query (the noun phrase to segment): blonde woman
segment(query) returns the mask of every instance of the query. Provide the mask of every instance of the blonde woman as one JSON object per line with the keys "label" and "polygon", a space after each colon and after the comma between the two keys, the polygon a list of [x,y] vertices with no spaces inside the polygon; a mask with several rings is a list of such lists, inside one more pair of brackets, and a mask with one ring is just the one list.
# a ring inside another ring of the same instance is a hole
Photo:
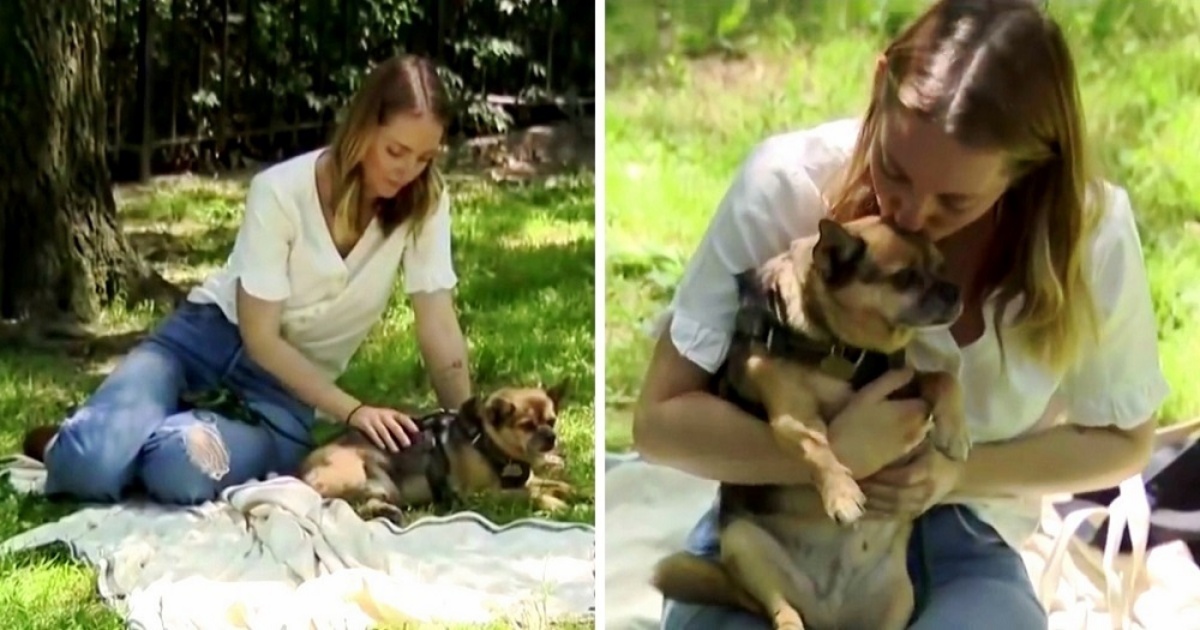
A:
{"label": "blonde woman", "polygon": [[[290,472],[310,450],[310,431],[317,409],[365,433],[380,446],[394,450],[406,447],[416,429],[411,419],[394,409],[374,405],[340,389],[334,382],[387,307],[400,268],[414,314],[416,338],[441,406],[455,407],[471,395],[465,344],[451,296],[457,280],[452,264],[450,203],[434,163],[449,117],[447,96],[430,61],[398,56],[375,67],[352,100],[330,146],[298,156],[260,172],[250,183],[244,218],[227,264],[190,293],[187,300],[121,362],[87,401],[58,428],[42,431],[48,441],[27,438],[26,453],[46,461],[46,494],[100,502],[118,501],[131,487],[141,487],[154,501],[188,505],[214,499],[223,488],[276,472]],[[191,392],[222,392],[255,413],[238,414],[187,402]]]}
{"label": "blonde woman", "polygon": [[[880,440],[885,423],[928,412],[919,401],[881,401],[882,395],[906,382],[900,371],[883,376],[831,423],[830,442],[865,488],[868,513],[918,517],[908,556],[918,603],[910,627],[925,630],[1033,630],[1048,625],[1016,549],[1038,525],[1040,496],[1108,488],[1141,469],[1150,457],[1154,413],[1169,391],[1158,360],[1156,324],[1130,198],[1122,188],[1095,178],[1085,167],[1084,128],[1071,55],[1055,21],[1029,0],[943,0],[935,3],[890,45],[878,60],[869,107],[861,120],[839,121],[773,137],[758,145],[739,171],[681,281],[646,377],[635,420],[635,443],[644,458],[707,478],[744,484],[806,484],[802,467],[777,448],[765,424],[707,393],[705,383],[725,358],[738,305],[733,274],[765,261],[797,237],[813,234],[821,216],[845,219],[872,213],[936,239],[967,301],[964,315],[950,329],[924,332],[909,357],[918,369],[946,369],[958,375],[965,388],[965,407],[976,446],[967,463],[954,463],[932,450],[911,467],[883,469],[899,452]],[[766,621],[732,609],[666,602],[663,628],[766,628]],[[719,554],[713,510],[692,530],[687,549],[706,558]],[[1068,424],[1051,426],[1061,411]]]}

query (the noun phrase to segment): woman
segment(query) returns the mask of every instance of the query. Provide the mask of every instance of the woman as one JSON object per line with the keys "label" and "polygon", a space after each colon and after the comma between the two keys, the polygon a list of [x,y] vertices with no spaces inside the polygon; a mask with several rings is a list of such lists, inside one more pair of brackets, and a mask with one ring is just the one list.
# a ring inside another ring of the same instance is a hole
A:
{"label": "woman", "polygon": [[[291,472],[311,448],[309,435],[317,410],[362,431],[379,445],[395,451],[406,446],[417,427],[402,412],[361,401],[334,383],[389,303],[397,270],[401,266],[414,314],[417,341],[441,406],[456,407],[471,394],[465,345],[450,293],[458,281],[451,262],[450,204],[434,162],[449,118],[448,98],[431,62],[413,57],[397,57],[376,66],[355,96],[329,147],[295,157],[258,173],[250,183],[244,218],[227,264],[190,293],[186,301],[123,361],[39,453],[47,469],[46,494],[100,502],[118,501],[131,486],[140,486],[157,502],[188,505],[216,498],[224,488],[277,472]],[[249,413],[233,413],[180,402],[214,392],[231,394]]]}
{"label": "woman", "polygon": [[[1150,454],[1154,412],[1169,392],[1158,362],[1156,325],[1130,201],[1124,190],[1097,180],[1085,170],[1083,126],[1071,57],[1057,24],[1028,0],[943,0],[930,7],[879,57],[869,107],[861,121],[841,121],[771,138],[758,146],[739,172],[681,280],[646,377],[633,428],[638,449],[645,458],[707,478],[738,483],[807,483],[805,472],[775,445],[766,425],[704,391],[706,381],[725,358],[738,305],[733,275],[782,251],[790,240],[812,234],[824,214],[841,220],[872,213],[935,239],[966,299],[965,314],[948,330],[923,333],[909,354],[917,370],[948,369],[962,380],[975,448],[966,464],[953,463],[934,451],[906,468],[883,468],[901,453],[880,441],[881,424],[929,411],[918,401],[878,402],[912,375],[892,372],[858,394],[861,404],[832,421],[830,442],[864,486],[870,513],[919,517],[909,556],[918,602],[911,627],[925,630],[1046,628],[1047,622],[1016,548],[1037,528],[1040,496],[1110,487],[1141,469]],[[732,609],[667,602],[663,628],[762,628],[766,621]],[[710,510],[691,532],[687,548],[709,558],[718,554],[714,514]],[[1052,426],[1061,411],[1069,423]]]}

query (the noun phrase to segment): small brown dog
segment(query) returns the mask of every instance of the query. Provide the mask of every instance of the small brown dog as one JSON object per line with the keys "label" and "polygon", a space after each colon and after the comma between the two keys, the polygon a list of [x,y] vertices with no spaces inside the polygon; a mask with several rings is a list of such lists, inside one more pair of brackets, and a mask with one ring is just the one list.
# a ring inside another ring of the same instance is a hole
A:
{"label": "small brown dog", "polygon": [[532,497],[543,510],[556,511],[567,506],[563,499],[574,490],[565,482],[539,478],[532,472],[552,467],[559,461],[553,454],[557,439],[555,427],[565,383],[552,388],[503,388],[485,397],[472,397],[456,411],[437,412],[417,419],[422,430],[411,446],[393,454],[380,448],[354,429],[312,452],[301,465],[298,476],[324,498],[345,499],[365,521],[382,516],[402,526],[405,522],[403,508],[433,505],[448,506],[477,492],[498,492]]}
{"label": "small brown dog", "polygon": [[[827,440],[826,423],[844,408],[855,391],[890,368],[904,366],[904,350],[918,328],[952,324],[963,311],[957,287],[941,278],[941,255],[929,241],[897,231],[875,216],[843,224],[823,218],[817,236],[795,240],[789,251],[738,277],[741,304],[735,338],[725,365],[714,378],[716,393],[767,419],[779,443],[809,468],[813,484],[800,486],[756,486],[721,484],[719,491],[720,560],[712,562],[681,551],[665,558],[656,565],[653,582],[665,597],[688,602],[740,607],[768,617],[776,628],[820,630],[839,628],[898,630],[906,626],[914,606],[913,588],[906,569],[906,553],[912,522],[907,519],[862,519],[865,497],[848,468],[838,461]],[[914,379],[918,395],[930,403],[932,422],[912,427],[904,437],[911,457],[929,444],[956,461],[966,459],[970,446],[957,380],[947,373],[919,373]]]}

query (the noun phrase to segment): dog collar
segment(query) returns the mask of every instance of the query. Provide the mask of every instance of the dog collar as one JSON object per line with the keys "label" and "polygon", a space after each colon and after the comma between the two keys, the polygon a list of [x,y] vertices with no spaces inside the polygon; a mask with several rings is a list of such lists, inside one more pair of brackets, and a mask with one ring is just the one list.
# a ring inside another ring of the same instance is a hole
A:
{"label": "dog collar", "polygon": [[512,458],[499,447],[490,437],[473,415],[469,414],[458,414],[458,422],[453,423],[452,428],[457,427],[479,451],[500,479],[501,488],[512,489],[524,487],[531,475],[531,468],[529,464]]}

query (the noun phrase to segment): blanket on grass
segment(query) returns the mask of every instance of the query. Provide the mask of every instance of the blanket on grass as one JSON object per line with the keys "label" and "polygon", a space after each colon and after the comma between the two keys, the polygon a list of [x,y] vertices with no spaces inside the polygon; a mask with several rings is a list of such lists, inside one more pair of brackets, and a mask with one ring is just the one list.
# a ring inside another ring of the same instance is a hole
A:
{"label": "blanket on grass", "polygon": [[[590,617],[594,604],[594,528],[530,518],[499,526],[472,512],[420,519],[402,529],[382,520],[364,522],[342,501],[323,501],[310,487],[289,476],[227,488],[219,500],[188,509],[134,503],[89,507],[3,541],[0,554],[62,542],[75,556],[97,569],[99,594],[134,627],[152,630],[195,627],[262,629],[354,629],[419,622],[446,624],[495,623],[518,627],[537,627],[549,619]],[[46,472],[40,463],[18,455],[3,467],[9,482],[18,492],[40,493]]]}

